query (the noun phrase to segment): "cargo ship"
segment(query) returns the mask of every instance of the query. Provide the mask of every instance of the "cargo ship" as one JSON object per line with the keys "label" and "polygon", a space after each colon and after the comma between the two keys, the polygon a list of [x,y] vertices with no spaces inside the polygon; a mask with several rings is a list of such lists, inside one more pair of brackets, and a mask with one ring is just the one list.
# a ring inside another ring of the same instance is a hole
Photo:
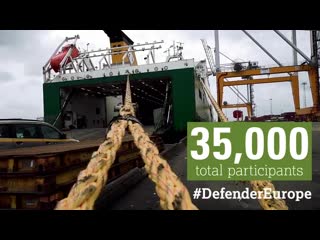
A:
{"label": "cargo ship", "polygon": [[[200,82],[201,77],[208,86],[206,61],[194,61],[194,59],[184,59],[181,45],[173,46],[173,54],[168,56],[166,62],[155,63],[156,50],[160,48],[163,41],[150,43],[136,44],[122,31],[105,31],[110,40],[110,48],[80,52],[76,45],[79,35],[66,40],[74,42],[64,47],[60,53],[54,55],[43,68],[44,78],[43,88],[44,104],[44,120],[60,128],[100,128],[105,127],[117,113],[117,107],[123,103],[125,84],[128,74],[131,82],[133,102],[137,105],[137,116],[144,125],[153,127],[156,132],[168,133],[172,136],[185,132],[188,121],[213,121],[213,110],[206,97]],[[137,51],[149,51],[146,59],[151,60],[144,64],[138,64],[136,57]]]}

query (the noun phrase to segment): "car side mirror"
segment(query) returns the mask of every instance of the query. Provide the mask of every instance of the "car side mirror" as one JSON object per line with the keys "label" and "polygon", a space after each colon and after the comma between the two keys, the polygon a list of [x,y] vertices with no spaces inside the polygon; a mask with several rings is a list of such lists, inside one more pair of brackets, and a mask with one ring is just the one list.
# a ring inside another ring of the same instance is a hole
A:
{"label": "car side mirror", "polygon": [[67,139],[67,135],[64,133],[61,134],[61,139]]}

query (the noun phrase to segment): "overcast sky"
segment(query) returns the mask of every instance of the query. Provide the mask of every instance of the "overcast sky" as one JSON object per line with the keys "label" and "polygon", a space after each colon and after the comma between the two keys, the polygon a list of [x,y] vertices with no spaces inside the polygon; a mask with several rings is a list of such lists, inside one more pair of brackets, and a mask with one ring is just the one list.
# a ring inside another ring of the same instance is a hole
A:
{"label": "overcast sky", "polygon": [[[84,50],[89,42],[89,49],[95,49],[109,47],[109,39],[103,31],[55,30],[32,31],[28,30],[14,31],[1,30],[0,37],[0,118],[35,118],[43,116],[43,99],[42,86],[43,82],[42,67],[50,57],[55,49],[65,37],[79,34],[80,38],[78,46]],[[213,49],[214,45],[214,31],[192,30],[148,30],[123,30],[135,43],[151,42],[157,40],[164,40],[162,48],[155,53],[157,62],[165,62],[166,55],[164,51],[175,41],[184,42],[184,58],[189,59],[193,58],[197,61],[206,59],[200,38],[204,38]],[[235,60],[239,59],[247,61],[258,61],[261,66],[276,66],[276,64],[240,30],[221,30],[220,35],[220,51]],[[286,111],[294,111],[293,100],[289,83],[266,84],[254,85],[255,102],[257,106],[257,115],[270,114],[270,98],[272,98],[272,110],[274,115]],[[250,31],[250,33],[284,65],[289,65],[293,64],[292,55],[292,50],[274,31],[260,30]],[[308,31],[297,31],[297,46],[308,56],[310,56],[310,37]],[[241,101],[226,87],[224,100],[231,104]],[[307,106],[312,105],[309,83],[306,88]],[[146,52],[138,54],[138,63],[143,65]],[[300,74],[300,84],[308,79],[306,74]],[[213,93],[216,97],[214,79],[210,79]],[[301,107],[304,107],[302,86],[300,92]],[[290,40],[292,31],[282,31]],[[221,56],[221,63],[227,63],[231,61]],[[240,91],[246,96],[245,87],[239,87]],[[230,118],[233,110],[229,109],[226,113]],[[303,58],[298,55],[298,63],[303,62]]]}

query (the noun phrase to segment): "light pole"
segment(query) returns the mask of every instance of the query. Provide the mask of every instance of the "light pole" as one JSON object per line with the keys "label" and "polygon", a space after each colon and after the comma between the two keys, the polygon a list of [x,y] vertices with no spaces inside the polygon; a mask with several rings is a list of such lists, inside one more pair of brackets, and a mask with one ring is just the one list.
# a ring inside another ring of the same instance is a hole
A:
{"label": "light pole", "polygon": [[272,117],[272,98],[268,99],[270,100],[270,114]]}

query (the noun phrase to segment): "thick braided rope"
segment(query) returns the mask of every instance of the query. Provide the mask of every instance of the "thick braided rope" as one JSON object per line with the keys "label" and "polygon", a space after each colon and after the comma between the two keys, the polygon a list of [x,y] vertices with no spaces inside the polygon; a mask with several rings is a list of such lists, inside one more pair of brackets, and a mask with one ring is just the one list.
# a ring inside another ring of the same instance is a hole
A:
{"label": "thick braided rope", "polygon": [[145,133],[143,129],[140,124],[129,122],[129,129],[134,138],[134,142],[139,149],[143,160],[144,160],[146,172],[148,173],[150,179],[155,183],[156,187],[156,192],[160,199],[160,205],[162,209],[169,210],[197,210],[198,208],[192,203],[191,198],[187,189],[179,179],[176,174],[172,171],[167,161],[160,157],[157,147],[155,145]]}
{"label": "thick braided rope", "polygon": [[[134,139],[135,145],[139,148],[143,160],[144,160],[146,172],[148,173],[149,177],[156,185],[156,191],[160,199],[160,205],[163,210],[197,210],[197,207],[192,203],[191,198],[187,189],[172,170],[166,160],[165,160],[159,156],[159,152],[156,146],[144,131],[140,124],[129,121],[129,129]],[[120,111],[120,115],[135,115],[134,109],[132,105],[129,77],[128,77],[126,89],[125,107]]]}
{"label": "thick braided rope", "polygon": [[88,210],[93,209],[94,203],[98,197],[100,193],[102,188],[105,184],[107,180],[108,175],[108,171],[113,163],[115,159],[117,150],[119,149],[122,143],[123,138],[125,134],[125,129],[127,128],[128,122],[124,120],[120,120],[113,123],[109,132],[107,133],[106,140],[102,143],[97,151],[93,153],[91,159],[88,164],[86,169],[80,172],[78,176],[77,181],[73,186],[70,191],[68,196],[60,201],[56,206],[56,210]]}
{"label": "thick braided rope", "polygon": [[[286,204],[284,200],[280,199],[270,198],[272,199],[265,199],[262,197],[263,198],[258,200],[262,208],[266,210],[288,210],[288,206]],[[263,193],[263,189],[268,188],[272,189],[271,190],[271,192],[275,191],[275,188],[271,181],[250,181],[250,183],[254,191],[258,192],[262,192],[262,196],[263,196],[265,195]]]}
{"label": "thick braided rope", "polygon": [[[120,147],[128,124],[127,120],[120,120],[113,123],[107,135],[106,140],[102,143],[97,151],[93,153],[88,165],[86,169],[80,172],[78,176],[77,181],[73,186],[68,194],[67,198],[61,200],[56,206],[56,210],[89,210],[93,208],[95,202],[107,180],[108,175],[108,171],[112,165],[116,157],[116,153]],[[125,105],[120,111],[120,115],[124,116],[128,112]],[[129,98],[127,93],[125,102],[131,102],[131,91]]]}
{"label": "thick braided rope", "polygon": [[[288,210],[288,208],[284,200],[280,199],[276,199],[272,197],[271,199],[267,199],[263,198],[258,200],[262,208],[266,210]],[[219,117],[222,122],[227,122],[227,118],[226,117],[211,94],[207,86],[200,80],[201,83],[206,93],[213,105]],[[270,188],[272,192],[273,190],[274,192],[275,188],[271,181],[250,181],[250,184],[254,191],[258,192],[259,191],[263,191],[264,188]]]}

